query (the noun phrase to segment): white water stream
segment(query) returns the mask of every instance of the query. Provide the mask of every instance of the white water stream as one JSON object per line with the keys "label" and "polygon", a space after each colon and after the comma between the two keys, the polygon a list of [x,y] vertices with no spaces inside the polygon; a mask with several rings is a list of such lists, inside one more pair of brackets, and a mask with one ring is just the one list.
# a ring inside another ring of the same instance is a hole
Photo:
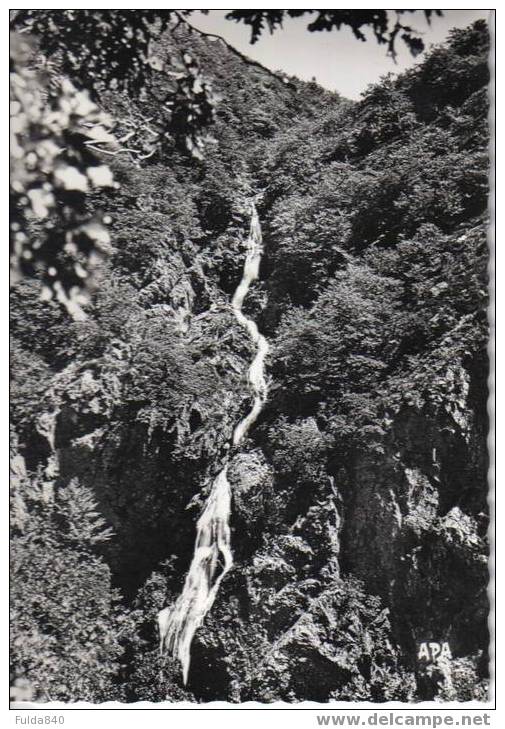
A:
{"label": "white water stream", "polygon": [[[231,511],[231,490],[227,475],[227,463],[215,479],[203,511],[197,523],[197,533],[194,553],[181,595],[171,607],[166,607],[157,614],[160,633],[160,652],[166,649],[181,662],[184,684],[186,684],[189,672],[191,643],[196,631],[213,605],[221,582],[233,564],[229,523]],[[256,420],[266,400],[267,388],[264,371],[264,364],[268,351],[268,341],[260,334],[256,323],[242,314],[242,305],[252,282],[257,279],[263,250],[260,224],[256,209],[253,204],[249,236],[247,240],[247,251],[242,278],[233,296],[232,307],[237,321],[247,329],[256,347],[256,352],[248,372],[248,378],[254,394],[254,402],[251,411],[236,426],[233,433],[233,445],[238,445]]]}

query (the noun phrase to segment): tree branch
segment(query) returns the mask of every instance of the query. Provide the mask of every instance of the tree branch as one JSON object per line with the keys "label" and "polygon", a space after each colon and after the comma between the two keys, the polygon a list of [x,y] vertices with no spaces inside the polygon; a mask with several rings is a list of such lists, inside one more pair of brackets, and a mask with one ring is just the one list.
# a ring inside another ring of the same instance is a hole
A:
{"label": "tree branch", "polygon": [[297,86],[287,78],[287,76],[282,77],[256,61],[248,57],[231,45],[221,36],[213,33],[208,33],[197,28],[189,23],[187,19],[182,17],[177,10],[172,13],[178,18],[178,22],[172,29],[172,31],[176,30],[182,23],[186,25],[191,32],[195,32],[204,37],[221,41],[226,47],[229,50],[240,58],[244,62],[250,66],[253,66],[258,68],[279,82],[283,85],[295,90],[297,90]]}

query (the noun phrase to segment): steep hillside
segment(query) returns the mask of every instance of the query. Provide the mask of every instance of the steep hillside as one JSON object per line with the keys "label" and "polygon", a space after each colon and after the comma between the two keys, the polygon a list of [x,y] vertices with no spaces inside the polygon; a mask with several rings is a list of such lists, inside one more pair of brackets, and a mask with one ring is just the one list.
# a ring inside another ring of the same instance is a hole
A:
{"label": "steep hillside", "polygon": [[[419,66],[395,80],[386,78],[355,104],[298,79],[283,80],[244,60],[218,40],[207,39],[181,25],[159,37],[159,57],[181,50],[196,57],[220,100],[202,161],[176,147],[139,163],[119,154],[110,164],[120,188],[95,194],[89,205],[109,215],[113,252],[101,267],[100,282],[83,322],[73,321],[56,303],[39,301],[39,281],[20,281],[12,290],[13,560],[13,683],[36,700],[242,701],[484,699],[487,691],[488,602],[487,411],[487,28],[480,22],[431,52]],[[156,613],[179,596],[193,552],[196,522],[214,479],[227,461],[232,495],[231,540],[234,563],[193,643],[188,685],[184,686],[177,661],[159,653]],[[230,300],[241,279],[253,202],[259,212],[264,249],[259,278],[248,293],[243,310],[269,339],[267,404],[242,443],[230,447],[233,429],[252,407],[246,372],[254,356],[254,344],[234,315]],[[110,91],[104,103],[116,117],[141,107],[141,101]],[[417,659],[422,641],[448,642],[452,656],[430,662]]]}

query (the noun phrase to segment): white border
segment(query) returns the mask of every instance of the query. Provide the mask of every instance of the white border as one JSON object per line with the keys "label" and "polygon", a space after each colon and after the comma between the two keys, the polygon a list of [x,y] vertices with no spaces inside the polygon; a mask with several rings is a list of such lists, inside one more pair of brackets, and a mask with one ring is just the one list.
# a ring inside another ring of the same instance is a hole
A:
{"label": "white border", "polygon": [[[167,721],[178,726],[203,726],[235,727],[238,721],[244,728],[256,726],[259,719],[265,727],[283,724],[292,728],[317,726],[315,715],[332,714],[353,714],[359,711],[364,724],[370,715],[388,715],[392,709],[394,715],[414,716],[419,713],[433,713],[440,717],[470,714],[478,710],[491,716],[491,726],[499,726],[499,718],[505,719],[505,709],[493,710],[493,703],[468,702],[463,704],[454,702],[446,703],[424,702],[417,704],[406,704],[395,702],[381,704],[338,702],[323,705],[312,702],[263,704],[256,702],[235,705],[222,702],[197,705],[187,702],[175,704],[167,702],[152,704],[145,702],[133,704],[120,704],[116,702],[94,705],[81,702],[72,705],[59,702],[44,704],[24,702],[22,705],[13,704],[10,711],[2,708],[11,724],[19,727],[15,717],[65,715],[65,726],[88,727],[90,718],[95,726],[125,725],[147,719],[152,726],[166,726]],[[80,8],[80,4],[66,3],[31,3],[30,7],[55,9]],[[8,218],[8,142],[5,148],[6,193],[3,197],[6,222]],[[8,342],[6,334],[2,339],[6,348],[6,356],[1,359],[2,373],[8,383]],[[451,3],[447,9],[476,9],[476,3]],[[6,304],[4,316],[1,320],[2,334],[8,332],[8,313]],[[6,514],[6,525],[3,531],[5,546],[4,555],[8,553],[8,514]],[[6,559],[2,564],[3,585],[8,585],[8,564]],[[502,294],[498,285],[496,293],[497,313],[502,311]],[[3,625],[7,625],[8,607],[4,599],[2,606]],[[5,129],[4,140],[8,139],[8,117],[6,113],[2,118]],[[497,646],[500,645],[503,631],[498,623],[496,634]],[[496,47],[497,69],[500,65],[502,50],[498,43]],[[7,695],[8,667],[1,679]],[[93,8],[114,8],[115,4],[93,4]],[[501,651],[497,649],[496,664],[499,678]],[[152,8],[168,9],[164,3],[150,3]],[[115,7],[135,9],[132,3],[120,3]],[[497,580],[496,598],[499,605],[501,583]],[[8,422],[2,420],[6,441],[8,436]],[[497,474],[500,466],[500,448],[497,447]],[[497,362],[501,352],[498,337],[496,343]],[[8,412],[8,393],[6,389],[4,414]],[[496,32],[499,38],[500,17],[497,13]],[[502,392],[497,387],[497,412]],[[360,4],[360,9],[374,8],[373,4]],[[499,170],[498,160],[499,143],[495,151],[496,166]],[[203,9],[221,9],[217,6],[206,4]],[[496,103],[497,118],[499,118],[500,99]],[[405,2],[389,6],[406,8]],[[127,713],[132,710],[141,712],[141,716]],[[331,4],[320,3],[320,8],[331,7]],[[497,560],[496,575],[498,577],[500,560]],[[497,209],[497,231],[499,227],[499,208]],[[8,649],[8,636],[6,636],[6,656]],[[490,505],[497,509],[499,501]],[[500,691],[496,691],[500,705]],[[501,432],[498,419],[497,433]],[[257,7],[267,7],[264,2]],[[8,454],[5,469],[7,474]],[[4,290],[8,292],[8,281]],[[91,716],[89,710],[95,711]]]}

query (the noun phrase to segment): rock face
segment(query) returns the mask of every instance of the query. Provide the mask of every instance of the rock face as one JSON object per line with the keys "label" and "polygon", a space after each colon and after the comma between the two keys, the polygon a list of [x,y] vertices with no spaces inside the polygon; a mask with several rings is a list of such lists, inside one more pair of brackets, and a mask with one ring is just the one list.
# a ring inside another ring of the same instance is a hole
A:
{"label": "rock face", "polygon": [[[114,164],[121,188],[109,204],[115,249],[84,323],[69,323],[54,304],[40,303],[36,284],[21,283],[14,289],[13,486],[14,537],[27,590],[16,596],[14,682],[37,699],[149,701],[396,701],[485,699],[488,679],[487,329],[485,100],[487,31],[480,25],[465,32],[395,84],[384,83],[357,105],[296,79],[294,89],[181,27],[171,32],[170,43],[191,46],[221,95],[213,145],[198,164],[175,151],[172,159],[136,166],[119,159]],[[183,687],[178,663],[160,655],[155,615],[179,595],[192,555],[196,522],[213,481],[226,461],[232,493],[231,542],[235,562],[193,643],[188,686]],[[230,302],[241,275],[249,220],[247,203],[252,191],[262,193],[258,208],[264,234],[265,257],[243,309],[269,337],[269,397],[258,420],[238,448],[229,447],[234,427],[252,407],[246,372],[255,353],[246,332],[237,324]],[[88,680],[66,664],[61,635],[76,624],[64,598],[70,589],[81,595],[88,623],[71,638],[85,657]],[[29,573],[30,559],[47,549],[60,556],[28,618],[21,604],[42,573]],[[418,646],[423,640],[449,643],[451,659],[420,661]],[[459,79],[448,107],[432,64]],[[82,595],[64,567],[68,549],[70,565],[86,565]],[[93,625],[94,606],[85,590],[100,591],[98,626]],[[419,101],[420,88],[430,88],[430,115]],[[58,594],[62,613],[53,617],[49,596]],[[97,516],[113,529],[105,535],[94,527]]]}
{"label": "rock face", "polygon": [[464,473],[472,459],[468,451],[461,457],[467,424],[459,411],[459,423],[444,421],[445,428],[412,410],[402,414],[398,424],[393,425],[394,439],[387,444],[384,455],[356,462],[352,483],[353,493],[346,512],[343,540],[346,568],[364,582],[367,591],[379,595],[390,608],[397,638],[405,651],[415,653],[415,646],[428,637],[439,641],[448,640],[455,656],[479,653],[478,645],[487,642],[487,586],[489,578],[487,563],[485,502],[469,495],[468,478],[485,480],[485,470]]}

